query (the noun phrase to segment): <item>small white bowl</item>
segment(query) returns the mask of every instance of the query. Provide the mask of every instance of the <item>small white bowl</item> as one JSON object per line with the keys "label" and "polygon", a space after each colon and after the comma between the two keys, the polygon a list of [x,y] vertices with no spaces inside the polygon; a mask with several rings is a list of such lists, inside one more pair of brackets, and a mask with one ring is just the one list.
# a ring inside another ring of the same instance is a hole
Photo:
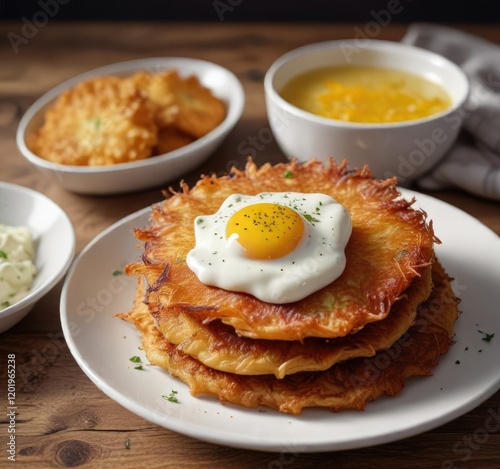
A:
{"label": "small white bowl", "polygon": [[[294,157],[301,161],[313,158],[324,160],[329,156],[338,161],[346,159],[352,167],[361,167],[367,164],[376,178],[397,176],[399,183],[405,185],[424,173],[441,159],[457,137],[463,118],[460,113],[469,92],[469,82],[463,71],[455,64],[443,57],[427,50],[398,42],[374,40],[363,41],[355,40],[337,40],[308,45],[289,52],[277,59],[267,71],[264,82],[266,103],[269,123],[278,144],[288,158]],[[330,66],[371,66],[397,69],[415,74],[441,85],[451,97],[452,107],[442,112],[423,119],[385,124],[350,123],[318,116],[298,108],[283,99],[279,93],[284,85],[295,76],[314,69]]]}
{"label": "small white bowl", "polygon": [[[134,60],[105,66],[86,72],[66,81],[47,92],[28,109],[22,118],[17,130],[17,145],[23,156],[45,174],[68,190],[78,193],[99,195],[129,192],[155,187],[177,178],[200,164],[211,155],[222,142],[238,121],[243,111],[245,100],[243,88],[237,77],[230,71],[213,63],[192,58],[162,57]],[[204,136],[185,146],[170,152],[143,160],[100,167],[75,166],[52,163],[34,154],[26,145],[26,139],[42,125],[45,109],[64,91],[71,88],[81,81],[95,76],[112,75],[126,76],[142,70],[154,73],[167,69],[176,69],[181,76],[196,75],[202,84],[212,90],[213,94],[225,102],[227,109],[226,118],[220,125]]]}
{"label": "small white bowl", "polygon": [[35,248],[35,259],[36,273],[33,284],[28,295],[16,303],[0,311],[0,333],[5,331],[17,323],[28,314],[36,302],[52,289],[66,273],[74,257],[75,243],[75,235],[73,227],[69,219],[63,210],[48,197],[31,189],[22,186],[0,181],[0,223],[12,226],[23,226],[28,228],[32,234]]}

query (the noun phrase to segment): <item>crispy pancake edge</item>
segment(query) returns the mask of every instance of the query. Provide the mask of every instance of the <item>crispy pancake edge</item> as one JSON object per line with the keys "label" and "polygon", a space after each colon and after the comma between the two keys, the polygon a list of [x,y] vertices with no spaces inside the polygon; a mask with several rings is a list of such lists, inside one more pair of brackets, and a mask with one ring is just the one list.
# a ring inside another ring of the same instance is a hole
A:
{"label": "crispy pancake edge", "polygon": [[[166,311],[151,311],[158,329],[168,341],[176,345],[178,350],[195,358],[210,368],[243,375],[274,374],[278,379],[297,372],[325,370],[338,362],[353,358],[373,356],[377,350],[384,349],[390,346],[402,336],[414,321],[418,305],[429,297],[432,289],[431,270],[430,266],[423,271],[421,276],[414,279],[402,298],[393,305],[391,312],[385,319],[370,324],[355,334],[333,339],[308,338],[301,342],[291,341],[274,341],[249,338],[237,335],[232,328],[216,320],[206,323],[198,319],[197,315],[184,312],[174,313],[171,308]],[[138,288],[137,295],[142,301],[145,288]]]}
{"label": "crispy pancake edge", "polygon": [[[146,278],[148,285],[148,302],[157,310],[167,308],[197,314],[201,320],[221,319],[236,330],[238,334],[252,338],[283,340],[303,340],[306,336],[332,338],[357,332],[367,324],[384,319],[411,282],[433,259],[434,233],[424,211],[412,208],[412,202],[401,197],[394,180],[376,181],[367,168],[350,170],[345,162],[340,165],[331,160],[325,165],[314,159],[306,163],[293,162],[274,165],[266,164],[259,168],[250,160],[243,171],[234,170],[229,176],[204,176],[191,190],[185,184],[182,191],[154,206],[150,225],[135,231],[137,238],[145,243],[141,261],[129,264],[126,268],[127,274]],[[257,192],[283,190],[326,193],[332,195],[349,210],[353,219],[353,233],[346,249],[346,268],[342,276],[330,285],[298,302],[281,305],[265,303],[247,294],[227,291],[202,284],[189,269],[184,261],[187,253],[194,244],[194,218],[201,214],[215,212],[224,199],[235,192],[255,194]],[[288,173],[294,174],[292,178],[283,177]]]}
{"label": "crispy pancake edge", "polygon": [[164,338],[155,326],[154,322],[145,305],[140,302],[129,314],[120,314],[119,317],[134,324],[142,335],[142,345],[151,363],[159,366],[188,384],[193,395],[210,395],[218,397],[222,403],[231,403],[249,407],[267,406],[285,413],[298,414],[306,407],[324,407],[336,412],[347,409],[363,410],[367,403],[384,394],[392,396],[402,391],[408,378],[415,376],[430,376],[441,355],[447,352],[453,341],[453,328],[458,316],[458,300],[451,287],[451,279],[436,261],[433,266],[433,278],[434,288],[430,298],[419,306],[417,319],[412,327],[389,349],[378,352],[374,357],[350,360],[336,365],[325,371],[299,373],[279,379],[269,375],[255,376],[245,376],[222,372],[207,367],[191,357],[181,352]]}

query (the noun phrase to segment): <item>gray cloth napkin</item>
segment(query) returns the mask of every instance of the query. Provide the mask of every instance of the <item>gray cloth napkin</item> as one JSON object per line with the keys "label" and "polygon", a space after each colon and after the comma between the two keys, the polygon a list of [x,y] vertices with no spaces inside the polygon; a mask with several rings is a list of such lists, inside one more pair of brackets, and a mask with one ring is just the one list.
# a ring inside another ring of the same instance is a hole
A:
{"label": "gray cloth napkin", "polygon": [[439,163],[416,182],[421,188],[435,190],[451,187],[457,187],[483,197],[500,201],[500,46],[467,33],[444,26],[421,23],[411,24],[401,41],[410,44],[430,50],[444,56],[461,67],[468,76],[470,83],[470,93],[463,112],[463,130],[458,140]]}

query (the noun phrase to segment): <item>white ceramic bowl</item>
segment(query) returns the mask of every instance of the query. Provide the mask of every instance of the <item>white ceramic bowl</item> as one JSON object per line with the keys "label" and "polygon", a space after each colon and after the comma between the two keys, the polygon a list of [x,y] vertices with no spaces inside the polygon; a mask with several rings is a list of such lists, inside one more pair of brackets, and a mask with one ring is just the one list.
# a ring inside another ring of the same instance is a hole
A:
{"label": "white ceramic bowl", "polygon": [[44,195],[26,187],[0,181],[0,222],[12,226],[25,226],[32,232],[35,249],[35,257],[36,275],[31,289],[28,295],[18,302],[0,311],[0,333],[10,328],[27,315],[37,301],[48,292],[62,279],[74,257],[75,243],[75,235],[73,227],[69,219],[63,210],[49,198]]}
{"label": "white ceramic bowl", "polygon": [[[460,113],[469,91],[468,79],[459,67],[445,58],[429,51],[399,42],[381,41],[338,40],[312,44],[290,51],[276,60],[267,72],[264,81],[267,112],[270,126],[278,144],[287,157],[294,157],[301,161],[313,158],[324,159],[331,157],[338,161],[345,159],[354,167],[361,167],[367,163],[377,178],[398,176],[398,182],[405,185],[428,170],[440,160],[456,139],[462,120]],[[351,123],[321,117],[295,107],[279,95],[280,90],[291,78],[310,70],[328,66],[343,66],[348,65],[393,68],[419,75],[440,85],[449,93],[453,105],[444,112],[425,118],[397,123],[379,124]]]}
{"label": "white ceramic bowl", "polygon": [[[17,144],[23,156],[45,174],[68,190],[83,194],[110,194],[130,192],[158,186],[175,179],[200,164],[212,154],[236,124],[242,113],[245,101],[243,88],[237,77],[230,71],[213,63],[191,58],[161,57],[129,61],[106,66],[81,74],[53,88],[37,100],[26,112],[20,122],[17,132]],[[227,107],[227,114],[225,119],[218,127],[194,142],[170,152],[143,160],[102,167],[71,166],[52,163],[34,154],[26,145],[26,138],[42,125],[44,111],[61,93],[85,79],[97,76],[110,75],[130,75],[137,71],[144,70],[154,73],[166,69],[177,69],[182,76],[195,74],[204,86],[208,87],[215,95],[223,100]]]}

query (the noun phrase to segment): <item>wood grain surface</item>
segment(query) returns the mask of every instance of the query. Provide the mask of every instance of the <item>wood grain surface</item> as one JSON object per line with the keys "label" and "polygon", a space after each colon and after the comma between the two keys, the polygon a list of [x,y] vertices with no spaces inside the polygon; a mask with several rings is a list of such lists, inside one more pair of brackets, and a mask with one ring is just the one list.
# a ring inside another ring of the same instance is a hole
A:
{"label": "wood grain surface", "polygon": [[[64,341],[59,318],[60,284],[41,300],[22,322],[0,336],[1,362],[0,371],[1,421],[0,430],[0,467],[10,467],[6,451],[8,419],[4,416],[7,354],[16,353],[17,367],[16,465],[25,468],[75,467],[168,468],[367,468],[500,468],[500,434],[497,430],[484,433],[488,417],[500,414],[500,392],[470,412],[429,432],[389,444],[349,451],[309,454],[295,454],[290,452],[270,453],[233,449],[202,442],[157,426],[136,416],[109,398],[92,383],[75,362]],[[50,21],[14,50],[7,38],[10,33],[23,34],[21,21],[0,24],[0,179],[31,187],[47,195],[67,212],[76,230],[78,252],[105,228],[125,216],[162,199],[161,187],[131,194],[103,197],[78,195],[65,191],[45,178],[20,155],[15,142],[16,127],[23,113],[32,102],[51,87],[79,73],[99,66],[130,59],[160,56],[185,56],[210,60],[231,69],[242,81],[246,94],[246,106],[242,119],[216,154],[183,178],[192,185],[202,173],[224,173],[232,165],[243,166],[246,156],[242,146],[255,148],[256,163],[285,161],[274,140],[260,138],[268,132],[262,82],[266,70],[279,55],[300,45],[323,40],[353,37],[362,25],[312,24],[231,24],[226,22],[214,24],[128,23],[59,23]],[[500,204],[457,191],[451,190],[430,194],[466,211],[500,234]],[[454,25],[500,44],[500,28],[495,26]],[[393,24],[378,31],[377,38],[399,40],[406,30],[406,25]],[[178,181],[174,181],[171,186],[178,189]]]}

